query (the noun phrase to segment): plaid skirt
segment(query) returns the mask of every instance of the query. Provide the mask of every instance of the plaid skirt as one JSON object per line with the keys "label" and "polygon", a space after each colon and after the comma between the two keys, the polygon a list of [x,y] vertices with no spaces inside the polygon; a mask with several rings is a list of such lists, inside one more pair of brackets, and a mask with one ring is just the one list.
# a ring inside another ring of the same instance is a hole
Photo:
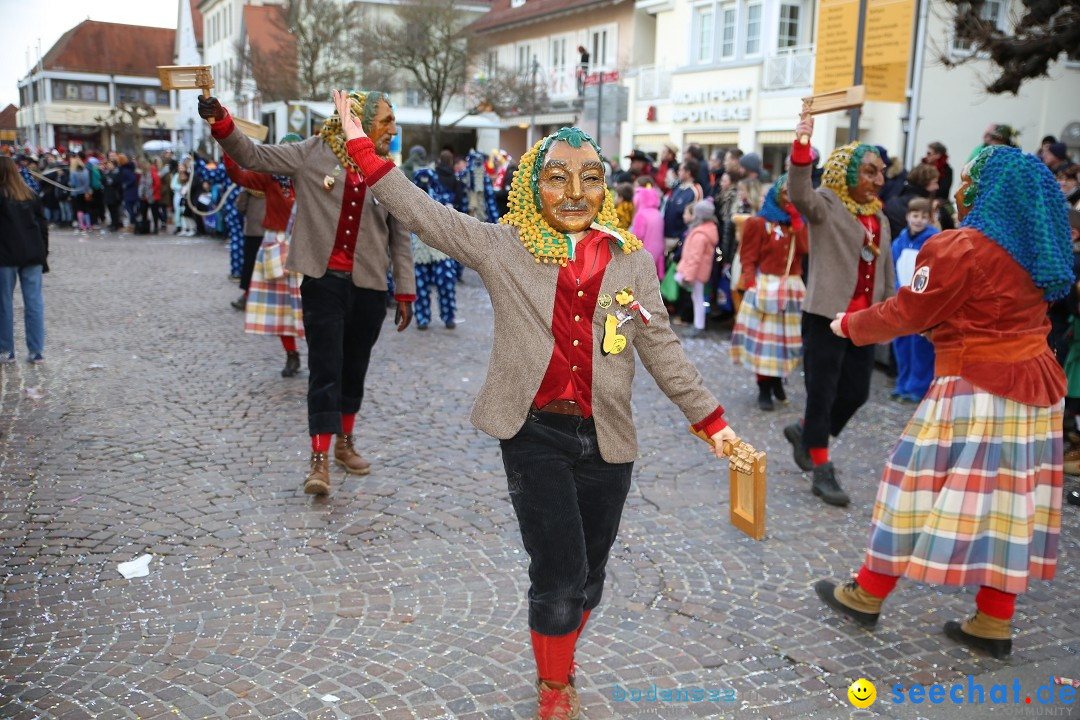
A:
{"label": "plaid skirt", "polygon": [[873,512],[866,566],[876,572],[941,585],[981,585],[1016,594],[1026,591],[1030,579],[1051,580],[1056,570],[1062,498],[1062,403],[1043,408],[1023,404],[978,389],[960,377],[937,377],[901,436],[884,469]]}
{"label": "plaid skirt", "polygon": [[303,319],[300,286],[303,275],[287,271],[283,278],[267,279],[263,271],[264,249],[267,244],[287,237],[283,232],[267,231],[257,254],[247,297],[244,332],[261,335],[304,337]]}
{"label": "plaid skirt", "polygon": [[805,294],[805,287],[800,276],[790,275],[786,277],[762,274],[758,276],[755,287],[747,291],[737,313],[731,340],[731,356],[734,363],[739,364],[746,361],[758,375],[773,377],[785,377],[797,366],[802,356],[801,310]]}

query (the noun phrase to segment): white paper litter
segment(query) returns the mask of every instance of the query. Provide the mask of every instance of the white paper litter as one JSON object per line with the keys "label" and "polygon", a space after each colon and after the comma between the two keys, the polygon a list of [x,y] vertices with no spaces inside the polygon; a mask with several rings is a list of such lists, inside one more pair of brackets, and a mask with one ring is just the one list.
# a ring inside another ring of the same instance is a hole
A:
{"label": "white paper litter", "polygon": [[87,369],[93,370],[98,369],[104,369],[107,365],[94,363],[87,366]]}
{"label": "white paper litter", "polygon": [[321,700],[328,702],[336,702],[340,700],[340,698],[332,694],[328,694],[321,697]]}
{"label": "white paper litter", "polygon": [[27,387],[25,390],[27,398],[31,400],[38,400],[43,398],[45,394],[44,390],[42,388],[34,387]]}
{"label": "white paper litter", "polygon": [[126,562],[119,563],[117,569],[126,579],[141,577],[149,576],[149,565],[152,559],[152,555],[148,554],[143,554],[134,560]]}

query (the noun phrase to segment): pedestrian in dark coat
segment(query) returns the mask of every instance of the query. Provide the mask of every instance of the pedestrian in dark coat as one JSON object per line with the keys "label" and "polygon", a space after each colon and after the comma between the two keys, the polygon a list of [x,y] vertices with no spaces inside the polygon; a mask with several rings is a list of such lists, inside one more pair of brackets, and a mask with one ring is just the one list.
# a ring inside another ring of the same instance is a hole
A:
{"label": "pedestrian in dark coat", "polygon": [[48,239],[48,225],[41,202],[36,193],[22,180],[18,168],[10,157],[0,156],[0,363],[14,362],[14,292],[16,280],[21,285],[23,295],[26,341],[29,352],[28,361],[41,362],[45,336],[42,288],[42,274],[47,271]]}

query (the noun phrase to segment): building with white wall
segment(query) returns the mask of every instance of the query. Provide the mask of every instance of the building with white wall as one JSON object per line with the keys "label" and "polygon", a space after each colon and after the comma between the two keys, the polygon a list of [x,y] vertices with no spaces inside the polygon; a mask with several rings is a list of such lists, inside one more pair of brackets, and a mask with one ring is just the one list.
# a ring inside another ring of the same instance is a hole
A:
{"label": "building with white wall", "polygon": [[516,73],[523,83],[537,82],[549,102],[537,112],[503,116],[502,148],[518,157],[528,148],[530,137],[538,138],[563,125],[579,125],[595,136],[603,148],[619,147],[619,126],[610,134],[601,134],[594,118],[584,118],[584,98],[576,76],[581,57],[577,47],[584,47],[589,55],[588,73],[596,75],[603,73],[609,78],[622,76],[643,64],[652,62],[656,34],[654,17],[636,8],[632,0],[495,0],[489,13],[472,24],[471,28],[485,45],[476,70],[481,76],[510,71]]}
{"label": "building with white wall", "polygon": [[174,94],[161,90],[156,66],[172,64],[175,30],[169,29],[85,20],[64,34],[24,78],[19,80],[20,106],[17,116],[19,135],[32,146],[46,148],[58,147],[93,150],[112,150],[112,140],[97,118],[105,118],[112,108],[126,102],[143,102],[155,108],[156,116],[141,124],[144,139],[174,140],[178,112]]}
{"label": "building with white wall", "polygon": [[[621,136],[620,155],[635,147],[657,153],[666,142],[682,148],[694,141],[709,149],[739,148],[760,153],[774,174],[782,168],[803,98],[813,93],[817,9],[814,0],[636,0],[636,8],[656,17],[653,61],[631,69],[625,81],[631,91],[631,112]],[[940,141],[950,150],[954,165],[962,165],[990,123],[1006,123],[1018,129],[1024,149],[1034,150],[1044,135],[1051,134],[1070,142],[1080,160],[1080,104],[1072,99],[1080,96],[1080,49],[1072,61],[1064,58],[1051,65],[1048,78],[1025,81],[1018,96],[985,94],[984,85],[996,70],[985,57],[956,67],[947,67],[942,58],[971,57],[970,49],[957,42],[951,24],[954,10],[941,0],[917,0],[910,35],[895,41],[911,43],[912,57],[908,70],[906,102],[866,102],[857,133],[862,141],[883,146],[909,166],[921,159],[929,142]],[[849,140],[849,114],[833,113],[817,116],[813,142],[824,153]],[[1021,0],[988,0],[983,11],[1003,29],[1023,12]]]}

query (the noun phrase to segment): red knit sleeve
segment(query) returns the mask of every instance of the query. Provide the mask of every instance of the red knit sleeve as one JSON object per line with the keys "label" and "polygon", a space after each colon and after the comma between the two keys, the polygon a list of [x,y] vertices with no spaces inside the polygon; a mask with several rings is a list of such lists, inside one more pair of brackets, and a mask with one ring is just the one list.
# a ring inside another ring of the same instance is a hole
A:
{"label": "red knit sleeve", "polygon": [[811,147],[809,143],[805,144],[800,143],[797,137],[793,143],[791,155],[791,160],[792,164],[801,165],[811,165],[813,161]]}
{"label": "red knit sleeve", "polygon": [[210,125],[211,133],[212,137],[216,139],[221,139],[230,135],[235,127],[231,114],[226,110],[227,115],[224,119],[216,121]]}
{"label": "red knit sleeve", "polygon": [[365,177],[366,182],[370,184],[375,183],[395,166],[392,161],[379,157],[375,152],[374,145],[370,138],[363,137],[351,140],[346,145],[346,149],[352,159],[357,165]]}

